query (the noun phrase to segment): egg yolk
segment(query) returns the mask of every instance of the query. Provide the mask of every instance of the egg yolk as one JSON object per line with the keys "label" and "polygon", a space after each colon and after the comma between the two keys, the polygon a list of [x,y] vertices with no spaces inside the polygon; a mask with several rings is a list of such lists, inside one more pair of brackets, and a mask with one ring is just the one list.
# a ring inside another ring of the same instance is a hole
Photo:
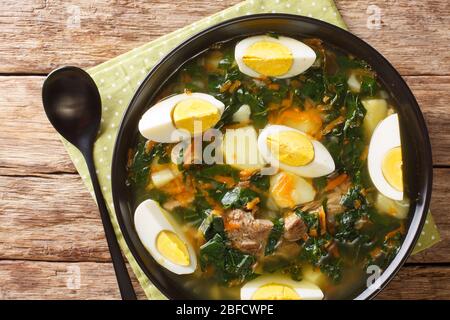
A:
{"label": "egg yolk", "polygon": [[189,98],[177,103],[173,111],[173,119],[175,127],[180,129],[184,129],[188,131],[192,134],[204,132],[214,126],[219,121],[220,117],[219,109],[207,101],[195,98]]}
{"label": "egg yolk", "polygon": [[272,283],[268,284],[262,286],[256,290],[252,297],[252,300],[300,300],[300,297],[296,291],[291,287],[283,284]]}
{"label": "egg yolk", "polygon": [[156,240],[156,245],[157,249],[165,258],[174,263],[183,266],[188,266],[190,262],[190,258],[186,244],[173,232],[165,230],[159,233]]}
{"label": "egg yolk", "polygon": [[265,41],[261,41],[253,44],[247,48],[243,56],[243,62],[251,69],[265,76],[279,76],[288,72],[292,66],[293,62],[293,58],[290,49],[283,45],[275,42]]}
{"label": "egg yolk", "polygon": [[390,185],[399,191],[403,191],[402,163],[402,156],[401,147],[395,147],[387,152],[383,160],[382,165],[382,171],[385,178]]}
{"label": "egg yolk", "polygon": [[292,166],[304,166],[311,162],[314,158],[314,148],[311,142],[306,135],[293,131],[282,131],[268,136],[266,141],[268,146],[272,153],[281,163]]}

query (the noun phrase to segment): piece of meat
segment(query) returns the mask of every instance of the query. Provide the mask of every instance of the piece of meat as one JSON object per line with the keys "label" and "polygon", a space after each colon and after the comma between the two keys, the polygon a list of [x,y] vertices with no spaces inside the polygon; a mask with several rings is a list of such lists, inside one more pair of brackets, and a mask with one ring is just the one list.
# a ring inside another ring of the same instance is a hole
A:
{"label": "piece of meat", "polygon": [[233,247],[240,250],[245,253],[257,255],[264,251],[268,236],[274,224],[270,220],[264,219],[255,219],[251,213],[239,209],[235,209],[227,213],[225,219],[225,229]]}
{"label": "piece of meat", "polygon": [[331,191],[326,195],[327,199],[327,204],[326,206],[327,210],[327,214],[334,216],[335,215],[344,211],[345,211],[345,208],[340,204],[341,198],[348,190],[351,184],[347,182],[342,184]]}
{"label": "piece of meat", "polygon": [[297,214],[293,213],[291,214],[285,218],[284,223],[284,232],[283,236],[285,240],[290,241],[296,241],[302,239],[306,236],[307,232],[307,227],[303,221]]}

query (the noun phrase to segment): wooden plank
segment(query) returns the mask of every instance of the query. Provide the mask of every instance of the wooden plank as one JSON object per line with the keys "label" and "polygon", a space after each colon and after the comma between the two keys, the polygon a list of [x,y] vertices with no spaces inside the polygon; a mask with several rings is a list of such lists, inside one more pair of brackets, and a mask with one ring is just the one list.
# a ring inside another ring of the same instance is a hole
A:
{"label": "wooden plank", "polygon": [[34,0],[23,2],[8,0],[0,3],[0,23],[2,30],[0,37],[0,73],[46,73],[59,65],[78,65],[84,67],[93,66],[117,56],[143,44],[237,3],[242,0],[230,0],[216,1],[164,0],[152,1],[138,0],[116,1],[112,4],[109,0],[54,1]]}
{"label": "wooden plank", "polygon": [[[64,172],[75,172],[75,168],[66,153],[55,131],[49,123],[42,108],[41,95],[42,77],[27,77],[9,76],[0,78],[0,119],[2,119],[2,130],[0,130],[0,167],[7,168],[8,174],[19,174],[23,175],[39,173]],[[434,164],[445,165],[450,165],[450,135],[447,129],[450,125],[449,100],[450,102],[450,77],[410,76],[405,78],[415,94],[427,121],[433,147]]]}
{"label": "wooden plank", "polygon": [[0,178],[0,259],[20,259],[74,261],[109,261],[110,257],[104,237],[103,230],[97,208],[90,195],[84,187],[78,175],[56,175],[30,176],[26,177],[6,176]]}
{"label": "wooden plank", "polygon": [[[0,177],[0,259],[14,259],[64,261],[109,261],[110,259],[103,233],[99,216],[94,202],[82,184],[80,178],[75,175],[58,174],[27,177],[6,176]],[[450,217],[447,213],[450,173],[450,169],[435,169],[434,193],[431,207],[442,235],[442,242],[435,247],[411,258],[410,262],[423,263],[450,263]]]}
{"label": "wooden plank", "polygon": [[[413,75],[419,74],[428,75],[449,75],[450,69],[446,67],[442,68],[443,64],[450,67],[450,35],[446,27],[450,22],[450,15],[442,13],[450,11],[450,2],[439,0],[379,0],[375,1],[367,0],[335,0],[337,6],[349,28],[349,30],[369,43],[388,59],[402,74]],[[373,23],[379,13],[380,27]],[[446,52],[438,53],[441,49]]]}
{"label": "wooden plank", "polygon": [[450,77],[422,76],[424,77],[407,76],[405,79],[415,96],[424,115],[429,133],[432,146],[433,159],[434,165],[446,165],[450,164],[450,106],[448,98],[450,97]]}
{"label": "wooden plank", "polygon": [[413,266],[403,267],[392,281],[378,296],[377,299],[425,299],[429,300],[450,299],[450,286],[448,285],[448,281],[450,274],[450,267],[446,266]]}
{"label": "wooden plank", "polygon": [[[97,263],[93,262],[81,263],[59,262],[17,261],[2,260],[0,264],[0,299],[120,299],[112,266],[110,263]],[[377,299],[450,299],[450,288],[447,283],[450,276],[450,267],[438,267],[423,266],[419,267],[404,267],[388,286],[383,290]],[[145,295],[133,276],[133,282],[139,299],[145,299]]]}
{"label": "wooden plank", "polygon": [[[116,278],[111,263],[98,263],[92,262],[78,263],[60,262],[18,261],[4,260],[0,262],[0,277],[2,280],[0,284],[0,299],[56,299],[120,299]],[[145,294],[130,269],[129,270],[133,284],[139,299],[146,299]]]}
{"label": "wooden plank", "polygon": [[[60,65],[73,64],[85,67],[96,65],[154,39],[242,1],[236,0],[213,1],[205,0],[192,1],[188,0],[159,0],[151,1],[139,0],[114,2],[114,6],[107,0],[91,1],[87,0],[75,1],[55,1],[33,0],[25,2],[6,0],[0,4],[0,23],[2,30],[0,37],[0,73],[46,73]],[[368,0],[337,0],[337,5],[351,31],[369,42],[383,54],[404,74],[429,74],[450,75],[450,41],[447,27],[450,23],[450,16],[442,13],[450,11],[449,1],[435,0],[422,1],[416,0],[379,0],[375,2]],[[380,30],[368,28],[367,22],[372,14],[371,7],[374,3],[381,9],[381,26]]]}
{"label": "wooden plank", "polygon": [[41,88],[44,77],[30,77],[2,76],[0,80],[0,118],[2,122],[0,133],[0,167],[8,169],[8,174],[29,174],[51,172],[75,172],[75,168],[71,162],[56,132],[47,119],[41,103]]}

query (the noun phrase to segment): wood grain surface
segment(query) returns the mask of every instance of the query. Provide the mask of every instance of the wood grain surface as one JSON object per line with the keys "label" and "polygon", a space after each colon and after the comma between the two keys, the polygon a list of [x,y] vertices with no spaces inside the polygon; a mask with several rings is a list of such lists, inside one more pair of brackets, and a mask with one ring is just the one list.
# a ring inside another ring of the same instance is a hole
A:
{"label": "wood grain surface", "polygon": [[[120,298],[96,206],[84,187],[59,138],[46,119],[41,102],[41,86],[46,73],[60,65],[73,64],[85,67],[92,66],[239,2],[239,0],[210,1],[206,0],[193,0],[65,1],[39,0],[17,1],[5,0],[0,3],[0,286],[0,299],[116,299]],[[450,299],[450,216],[449,212],[450,174],[450,34],[450,2],[445,0],[337,0],[336,3],[351,31],[364,39],[385,55],[402,74],[417,98],[428,124],[433,150],[434,168],[434,187],[431,207],[442,236],[442,241],[434,247],[410,258],[395,278],[379,296],[380,299]],[[366,21],[374,8],[368,5],[376,5],[381,11],[381,29],[370,29]],[[135,282],[140,299],[145,297]],[[79,10],[80,21],[72,19]]]}

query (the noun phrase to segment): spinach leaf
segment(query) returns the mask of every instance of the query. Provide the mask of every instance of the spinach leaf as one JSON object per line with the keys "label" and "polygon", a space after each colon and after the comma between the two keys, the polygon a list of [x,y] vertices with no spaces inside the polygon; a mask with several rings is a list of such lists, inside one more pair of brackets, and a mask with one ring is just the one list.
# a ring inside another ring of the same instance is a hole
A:
{"label": "spinach leaf", "polygon": [[161,190],[154,188],[146,192],[146,196],[149,198],[154,200],[160,204],[162,204],[167,201],[168,197],[169,197],[166,193]]}
{"label": "spinach leaf", "polygon": [[216,269],[214,274],[217,280],[221,283],[226,284],[233,280],[237,280],[240,282],[253,278],[255,276],[253,272],[253,266],[257,259],[251,255],[245,254],[240,251],[230,247],[227,245],[226,238],[217,233],[211,239],[200,247],[200,264],[203,271],[209,265],[213,266]]}
{"label": "spinach leaf", "polygon": [[250,118],[253,122],[253,124],[257,129],[262,128],[267,124],[268,118],[268,114],[267,107],[263,100],[260,96],[254,94],[242,88],[240,88],[236,91],[238,100],[242,104],[246,104],[250,106],[251,112]]}
{"label": "spinach leaf", "polygon": [[379,88],[375,78],[367,76],[364,76],[362,80],[360,92],[361,95],[374,96],[376,92]]}
{"label": "spinach leaf", "polygon": [[202,233],[204,236],[206,240],[210,240],[216,234],[218,234],[225,238],[224,227],[223,217],[212,214],[209,214],[203,221],[200,226],[199,229]]}
{"label": "spinach leaf", "polygon": [[325,80],[321,70],[317,71],[311,69],[305,73],[306,80],[303,82],[303,86],[300,88],[295,90],[294,93],[302,99],[309,98],[316,102],[318,102],[322,100],[325,90]]}
{"label": "spinach leaf", "polygon": [[230,208],[234,209],[237,208],[243,208],[246,204],[259,196],[256,192],[252,190],[247,188],[236,187],[225,194],[221,200],[222,205],[227,209]]}
{"label": "spinach leaf", "polygon": [[268,191],[270,186],[270,176],[266,175],[262,175],[259,173],[255,173],[257,174],[253,174],[250,179],[252,185],[259,189],[263,191]]}
{"label": "spinach leaf", "polygon": [[196,177],[201,179],[202,178],[210,179],[217,175],[224,176],[228,176],[232,177],[235,181],[239,181],[239,170],[236,169],[228,165],[222,164],[215,164],[213,165],[205,165],[198,167],[193,168],[192,172]]}
{"label": "spinach leaf", "polygon": [[348,210],[336,216],[336,220],[337,222],[335,238],[344,241],[351,242],[356,239],[360,235],[359,231],[355,227],[355,225],[362,216],[362,210]]}
{"label": "spinach leaf", "polygon": [[333,281],[337,282],[341,279],[342,275],[342,271],[341,260],[333,257],[329,255],[325,247],[325,246],[330,240],[330,235],[325,236],[320,238],[316,238],[310,237],[303,245],[301,253],[300,258],[307,261],[313,265],[317,267]]}
{"label": "spinach leaf", "polygon": [[177,207],[172,210],[173,214],[177,216],[182,222],[198,227],[202,222],[210,213],[212,209],[210,205],[206,199],[201,193],[197,193],[190,207]]}
{"label": "spinach leaf", "polygon": [[319,192],[326,188],[327,182],[327,177],[325,176],[322,177],[317,178],[313,178],[313,183],[315,187]]}
{"label": "spinach leaf", "polygon": [[296,209],[295,213],[300,217],[307,227],[309,233],[309,231],[314,229],[318,230],[319,226],[319,218],[317,213],[313,212],[309,212],[303,211],[300,209]]}
{"label": "spinach leaf", "polygon": [[367,201],[365,196],[361,193],[363,188],[360,184],[356,184],[353,186],[341,197],[340,204],[344,205],[346,208],[353,209],[366,209],[367,205]]}
{"label": "spinach leaf", "polygon": [[277,220],[273,222],[273,226],[268,238],[265,250],[265,254],[266,256],[272,254],[275,250],[279,240],[281,237],[283,233],[284,229],[284,220],[280,218],[280,219]]}

